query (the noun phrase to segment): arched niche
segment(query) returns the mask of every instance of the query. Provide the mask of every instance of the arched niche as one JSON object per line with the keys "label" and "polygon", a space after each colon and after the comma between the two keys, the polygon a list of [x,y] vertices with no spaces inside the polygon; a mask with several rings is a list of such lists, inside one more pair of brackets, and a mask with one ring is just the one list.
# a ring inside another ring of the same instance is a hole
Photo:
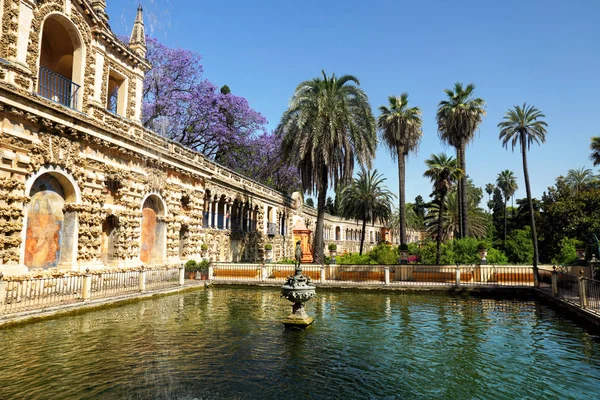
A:
{"label": "arched niche", "polygon": [[166,214],[166,207],[163,200],[157,194],[151,194],[146,197],[142,204],[141,244],[140,247],[140,259],[143,263],[150,264],[157,264],[163,262],[166,256],[166,228],[164,218]]}
{"label": "arched niche", "polygon": [[71,269],[76,261],[77,253],[78,233],[77,212],[68,210],[67,203],[78,203],[80,199],[80,192],[72,178],[60,171],[49,169],[34,176],[26,183],[26,193],[30,199],[25,215],[22,261],[24,265],[31,269],[46,269],[50,268]]}
{"label": "arched niche", "polygon": [[84,50],[83,41],[80,33],[72,22],[65,16],[59,13],[51,13],[44,20],[41,31],[38,86],[37,92],[42,96],[72,108],[79,109],[83,96]]}
{"label": "arched niche", "polygon": [[102,228],[101,255],[101,260],[104,265],[111,265],[115,258],[115,246],[118,240],[118,231],[119,221],[117,216],[110,215],[103,221]]}
{"label": "arched niche", "polygon": [[182,224],[179,231],[179,248],[178,255],[179,253],[179,258],[182,259],[187,256],[187,250],[189,243],[189,236],[190,234],[188,225],[184,224]]}

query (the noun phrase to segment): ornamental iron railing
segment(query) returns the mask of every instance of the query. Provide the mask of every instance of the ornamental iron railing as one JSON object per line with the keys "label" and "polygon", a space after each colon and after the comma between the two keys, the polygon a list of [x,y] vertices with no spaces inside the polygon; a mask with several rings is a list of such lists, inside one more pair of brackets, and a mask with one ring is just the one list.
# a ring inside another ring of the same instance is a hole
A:
{"label": "ornamental iron railing", "polygon": [[38,94],[48,99],[63,105],[74,109],[78,109],[78,93],[80,86],[67,78],[47,68],[40,66],[39,69],[39,73]]}

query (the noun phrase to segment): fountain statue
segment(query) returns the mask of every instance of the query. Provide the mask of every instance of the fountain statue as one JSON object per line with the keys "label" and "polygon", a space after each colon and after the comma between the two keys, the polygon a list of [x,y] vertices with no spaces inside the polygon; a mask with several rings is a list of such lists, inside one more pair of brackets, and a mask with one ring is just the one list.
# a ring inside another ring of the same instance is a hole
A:
{"label": "fountain statue", "polygon": [[306,314],[303,303],[311,299],[316,296],[314,284],[311,283],[310,278],[302,275],[301,261],[303,254],[301,248],[301,242],[297,240],[295,254],[295,274],[288,277],[286,282],[282,287],[282,297],[284,297],[293,303],[292,312],[283,322],[286,328],[290,328],[303,329],[313,323],[314,319]]}

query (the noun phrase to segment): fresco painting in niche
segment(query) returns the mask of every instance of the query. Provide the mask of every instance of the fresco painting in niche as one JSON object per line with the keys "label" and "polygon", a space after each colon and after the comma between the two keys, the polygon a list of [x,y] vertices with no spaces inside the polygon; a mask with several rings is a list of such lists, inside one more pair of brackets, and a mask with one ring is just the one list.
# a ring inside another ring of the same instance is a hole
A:
{"label": "fresco painting in niche", "polygon": [[63,189],[58,181],[46,173],[36,180],[31,190],[31,200],[29,205],[25,247],[25,265],[30,268],[50,268],[57,267],[61,257],[61,245],[64,219],[63,208],[65,202]]}
{"label": "fresco painting in niche", "polygon": [[144,207],[142,211],[142,229],[141,233],[142,239],[140,255],[141,261],[145,263],[151,263],[153,259],[155,243],[156,243],[156,236],[157,224],[156,211],[149,207]]}
{"label": "fresco painting in niche", "polygon": [[164,209],[162,201],[155,195],[151,195],[145,201],[142,210],[141,243],[140,256],[141,261],[148,264],[155,264],[163,261],[165,249],[165,234]]}

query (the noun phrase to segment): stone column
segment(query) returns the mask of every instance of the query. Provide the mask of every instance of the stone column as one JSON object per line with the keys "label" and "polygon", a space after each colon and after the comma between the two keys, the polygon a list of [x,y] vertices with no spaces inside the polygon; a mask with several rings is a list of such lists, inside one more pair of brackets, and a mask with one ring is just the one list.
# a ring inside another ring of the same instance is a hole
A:
{"label": "stone column", "polygon": [[212,281],[213,277],[213,267],[212,263],[209,263],[208,272],[208,280],[211,281]]}
{"label": "stone column", "polygon": [[261,266],[261,282],[265,282],[266,280],[267,274],[266,267],[264,263],[262,263]]}
{"label": "stone column", "polygon": [[208,201],[207,214],[207,228],[209,228],[211,227],[212,215],[212,200],[210,197]]}
{"label": "stone column", "polygon": [[230,206],[228,202],[226,200],[224,203],[224,214],[223,219],[224,217],[223,226],[224,224],[224,229],[228,230],[229,228],[229,216],[228,218],[229,208]]}
{"label": "stone column", "polygon": [[388,286],[390,285],[390,268],[387,264],[384,268],[384,277],[385,285]]}
{"label": "stone column", "polygon": [[325,271],[325,267],[322,263],[320,266],[320,283],[325,283],[326,278]]}

